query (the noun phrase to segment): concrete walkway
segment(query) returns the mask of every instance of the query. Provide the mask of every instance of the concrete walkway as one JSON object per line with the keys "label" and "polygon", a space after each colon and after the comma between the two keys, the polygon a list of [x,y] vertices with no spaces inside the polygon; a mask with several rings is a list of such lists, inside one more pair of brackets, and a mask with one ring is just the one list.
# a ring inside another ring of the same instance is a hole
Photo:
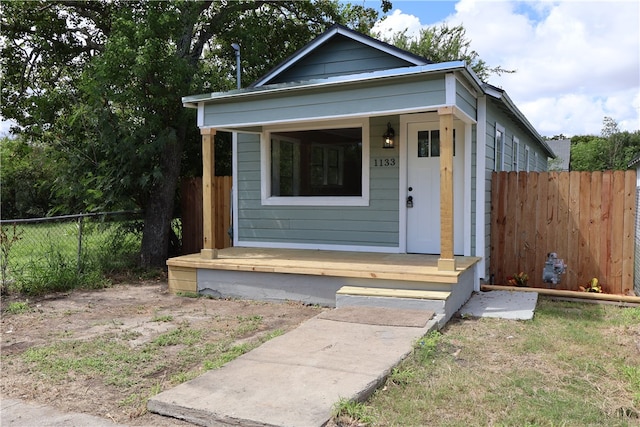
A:
{"label": "concrete walkway", "polygon": [[[206,426],[218,425],[267,426],[321,426],[329,420],[334,404],[342,398],[363,400],[377,388],[396,365],[411,352],[416,341],[430,331],[436,328],[438,317],[431,318],[432,313],[409,310],[349,308],[347,313],[333,310],[314,317],[293,330],[268,342],[222,367],[156,396],[147,403],[150,411]],[[78,426],[113,427],[118,425],[106,419],[79,413],[63,413],[48,406],[1,398],[0,426],[38,426],[61,427]],[[493,291],[474,294],[469,302],[460,310],[461,314],[482,317],[499,317],[509,319],[532,319],[538,294]]]}
{"label": "concrete walkway", "polygon": [[113,427],[124,426],[100,417],[78,413],[67,413],[61,412],[51,407],[44,405],[29,403],[15,399],[8,399],[4,397],[0,399],[0,426],[5,427],[11,426],[16,427],[80,427],[84,426],[99,427]]}
{"label": "concrete walkway", "polygon": [[[436,327],[436,319],[426,319],[422,326],[397,326],[373,324],[377,321],[365,313],[362,323],[326,319],[318,316],[307,321],[291,332],[269,341],[217,370],[210,371],[197,378],[157,395],[148,402],[148,409],[153,412],[182,419],[200,425],[208,426],[221,424],[252,426],[321,426],[330,419],[333,407],[341,398],[364,400],[382,383],[392,368],[410,353],[417,340]],[[416,310],[392,310],[397,319],[415,317]]]}

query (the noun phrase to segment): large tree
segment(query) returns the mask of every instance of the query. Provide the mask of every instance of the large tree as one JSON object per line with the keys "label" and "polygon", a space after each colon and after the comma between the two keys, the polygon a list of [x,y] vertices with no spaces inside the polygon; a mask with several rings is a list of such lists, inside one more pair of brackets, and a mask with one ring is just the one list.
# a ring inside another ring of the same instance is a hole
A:
{"label": "large tree", "polygon": [[[69,208],[90,210],[137,207],[144,211],[141,263],[145,266],[163,266],[166,259],[176,189],[182,166],[189,153],[198,153],[199,143],[194,111],[182,107],[181,96],[202,92],[226,90],[234,87],[235,63],[231,42],[242,45],[243,81],[253,81],[336,21],[366,32],[378,16],[373,9],[330,1],[144,1],[102,0],[98,1],[28,1],[2,2],[2,117],[17,121],[24,136],[56,148],[68,161],[68,172],[57,179],[57,190],[75,202]],[[383,9],[388,10],[391,4],[383,0]]]}

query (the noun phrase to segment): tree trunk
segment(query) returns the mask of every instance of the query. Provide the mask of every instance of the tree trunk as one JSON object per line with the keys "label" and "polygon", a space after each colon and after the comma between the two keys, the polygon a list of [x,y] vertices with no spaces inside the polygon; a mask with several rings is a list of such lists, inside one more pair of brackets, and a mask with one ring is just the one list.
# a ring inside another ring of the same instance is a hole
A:
{"label": "tree trunk", "polygon": [[154,185],[145,207],[144,216],[144,224],[141,251],[141,266],[147,268],[152,267],[165,268],[168,255],[171,227],[173,217],[176,189],[180,171],[183,143],[186,133],[185,125],[168,131],[173,135],[165,145],[161,157],[163,176],[161,181]]}

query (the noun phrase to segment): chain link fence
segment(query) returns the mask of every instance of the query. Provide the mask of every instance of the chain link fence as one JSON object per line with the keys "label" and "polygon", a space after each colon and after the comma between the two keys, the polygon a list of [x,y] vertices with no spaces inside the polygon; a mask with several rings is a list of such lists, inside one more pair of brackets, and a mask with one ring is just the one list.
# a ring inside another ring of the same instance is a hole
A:
{"label": "chain link fence", "polygon": [[0,245],[1,253],[0,276],[3,293],[14,291],[29,294],[68,290],[78,287],[100,287],[105,285],[105,275],[117,271],[129,269],[136,265],[142,234],[142,221],[140,212],[122,211],[30,219],[0,220]]}

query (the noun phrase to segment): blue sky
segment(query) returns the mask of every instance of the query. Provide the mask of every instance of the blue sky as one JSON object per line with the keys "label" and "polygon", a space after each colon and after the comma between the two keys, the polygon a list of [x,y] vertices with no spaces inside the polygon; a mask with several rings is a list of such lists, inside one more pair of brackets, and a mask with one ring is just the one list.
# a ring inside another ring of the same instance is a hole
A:
{"label": "blue sky", "polygon": [[[417,33],[421,27],[446,23],[450,25],[463,24],[472,47],[489,65],[515,69],[517,73],[491,77],[488,82],[503,88],[541,134],[546,136],[563,135],[599,134],[604,116],[615,118],[622,130],[640,130],[640,3],[636,0],[595,1],[557,0],[511,1],[507,0],[393,1],[393,8],[376,28],[384,35],[408,28],[408,33]],[[380,0],[364,0],[366,6],[379,8]]]}

